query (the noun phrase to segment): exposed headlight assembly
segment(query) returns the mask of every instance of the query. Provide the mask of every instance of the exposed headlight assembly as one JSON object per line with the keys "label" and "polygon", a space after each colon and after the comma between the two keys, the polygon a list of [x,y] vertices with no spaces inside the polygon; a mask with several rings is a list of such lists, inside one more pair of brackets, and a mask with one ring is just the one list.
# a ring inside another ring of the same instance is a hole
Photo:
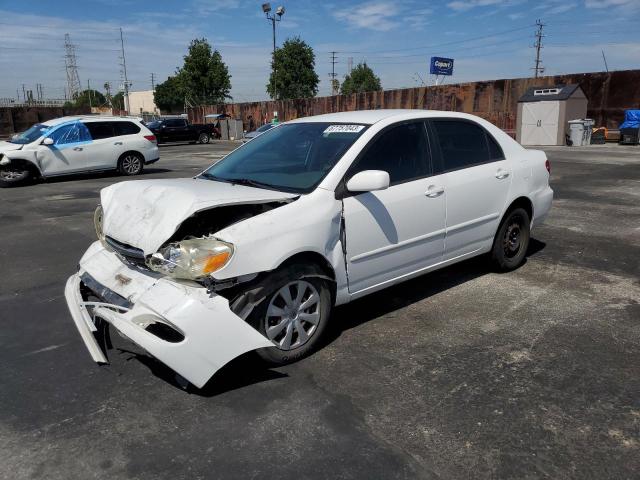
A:
{"label": "exposed headlight assembly", "polygon": [[175,278],[197,280],[223,268],[233,256],[234,248],[232,244],[217,239],[213,237],[183,240],[179,242],[172,243],[162,248],[148,258],[146,263],[149,268],[159,273]]}
{"label": "exposed headlight assembly", "polygon": [[94,211],[94,225],[97,237],[104,244],[103,220],[103,210],[100,204]]}

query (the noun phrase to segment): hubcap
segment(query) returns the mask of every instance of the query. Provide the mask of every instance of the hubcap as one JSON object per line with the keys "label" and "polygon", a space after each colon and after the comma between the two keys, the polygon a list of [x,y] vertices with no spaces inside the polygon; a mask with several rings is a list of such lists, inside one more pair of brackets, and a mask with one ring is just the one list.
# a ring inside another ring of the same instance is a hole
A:
{"label": "hubcap", "polygon": [[281,350],[292,350],[305,344],[316,331],[320,318],[320,296],[316,288],[309,282],[301,280],[290,283],[278,290],[269,303],[265,319],[265,331],[268,338]]}
{"label": "hubcap", "polygon": [[25,171],[23,170],[15,170],[3,169],[1,170],[0,171],[0,178],[4,179],[5,180],[15,180],[20,178],[24,175]]}
{"label": "hubcap", "polygon": [[208,135],[204,134],[203,133],[200,137],[200,142],[203,143],[208,143],[209,139]]}
{"label": "hubcap", "polygon": [[135,156],[131,155],[124,158],[122,163],[122,167],[125,172],[129,174],[135,174],[139,172],[140,166],[140,159]]}
{"label": "hubcap", "polygon": [[520,250],[522,245],[521,238],[521,227],[519,223],[514,219],[509,225],[505,231],[505,235],[503,241],[503,247],[505,255],[509,258],[513,258],[518,254]]}

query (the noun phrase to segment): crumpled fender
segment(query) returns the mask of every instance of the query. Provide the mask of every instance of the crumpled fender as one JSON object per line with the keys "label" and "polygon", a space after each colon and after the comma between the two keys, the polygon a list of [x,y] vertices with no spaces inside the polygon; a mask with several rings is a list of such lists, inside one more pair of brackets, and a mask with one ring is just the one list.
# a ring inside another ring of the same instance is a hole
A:
{"label": "crumpled fender", "polygon": [[3,158],[2,160],[9,160],[10,165],[11,161],[18,160],[28,163],[32,165],[37,169],[40,174],[42,174],[40,167],[38,163],[35,150],[16,149],[2,152]]}

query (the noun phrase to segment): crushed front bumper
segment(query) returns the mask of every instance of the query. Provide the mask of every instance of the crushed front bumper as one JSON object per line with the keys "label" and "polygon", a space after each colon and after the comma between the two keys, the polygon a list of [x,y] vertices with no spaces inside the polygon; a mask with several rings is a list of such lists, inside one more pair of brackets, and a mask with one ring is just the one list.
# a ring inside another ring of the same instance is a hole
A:
{"label": "crushed front bumper", "polygon": [[[96,337],[96,326],[92,317],[104,320],[137,345],[171,368],[198,388],[202,387],[217,370],[237,356],[256,348],[273,347],[272,343],[230,310],[227,299],[207,292],[205,288],[186,283],[179,283],[160,276],[131,267],[122,262],[115,254],[105,249],[99,242],[94,242],[81,259],[79,272],[68,279],[65,290],[65,297],[74,322],[93,360],[99,363],[108,363],[107,358]],[[82,293],[83,288],[91,290],[101,301],[96,303],[87,302]]]}

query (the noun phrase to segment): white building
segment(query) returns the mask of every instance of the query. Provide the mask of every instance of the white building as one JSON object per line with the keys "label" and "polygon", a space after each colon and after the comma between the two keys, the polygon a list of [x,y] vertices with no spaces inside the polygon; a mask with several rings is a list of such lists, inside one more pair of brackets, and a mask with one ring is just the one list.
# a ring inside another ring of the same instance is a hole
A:
{"label": "white building", "polygon": [[129,106],[128,110],[130,115],[140,115],[144,113],[160,114],[160,111],[155,104],[154,99],[154,94],[153,90],[147,90],[145,91],[129,91]]}

